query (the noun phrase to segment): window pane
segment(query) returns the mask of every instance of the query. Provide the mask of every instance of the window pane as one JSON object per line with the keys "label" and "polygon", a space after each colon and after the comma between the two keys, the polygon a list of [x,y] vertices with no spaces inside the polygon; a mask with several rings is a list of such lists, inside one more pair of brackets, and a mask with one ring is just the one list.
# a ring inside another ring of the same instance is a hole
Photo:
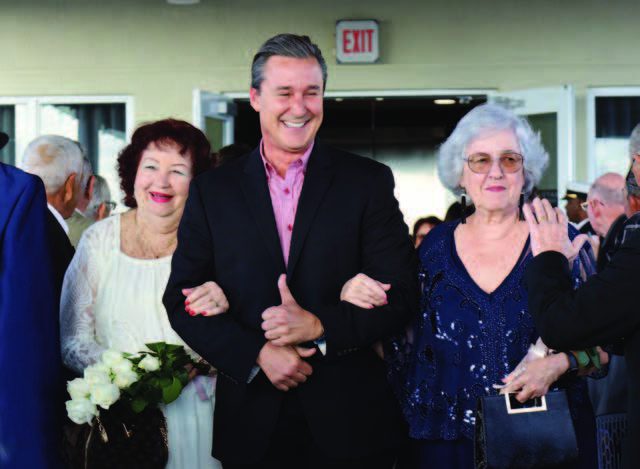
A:
{"label": "window pane", "polygon": [[640,121],[640,96],[605,96],[595,98],[595,131],[596,135],[595,152],[595,175],[598,176],[604,172],[613,171],[624,175],[629,167],[628,141],[632,130]]}
{"label": "window pane", "polygon": [[0,161],[7,164],[14,165],[15,163],[15,106],[11,105],[0,105],[0,130],[8,135],[10,139],[8,143],[0,152]]}

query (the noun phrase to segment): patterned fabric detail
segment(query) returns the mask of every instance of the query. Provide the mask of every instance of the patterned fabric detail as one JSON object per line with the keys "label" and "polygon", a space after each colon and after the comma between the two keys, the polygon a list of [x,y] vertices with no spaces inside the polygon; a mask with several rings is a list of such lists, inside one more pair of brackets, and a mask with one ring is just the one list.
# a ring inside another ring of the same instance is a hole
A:
{"label": "patterned fabric detail", "polygon": [[600,469],[619,469],[621,466],[621,449],[623,440],[627,425],[627,421],[626,414],[616,414],[612,415],[601,416],[596,418],[598,446],[598,460]]}

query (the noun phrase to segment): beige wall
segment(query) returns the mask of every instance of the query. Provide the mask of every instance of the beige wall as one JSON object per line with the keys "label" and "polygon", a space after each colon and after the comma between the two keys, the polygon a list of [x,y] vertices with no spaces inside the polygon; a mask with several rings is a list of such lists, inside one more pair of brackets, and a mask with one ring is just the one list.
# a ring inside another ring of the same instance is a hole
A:
{"label": "beige wall", "polygon": [[[0,0],[0,39],[2,58],[0,77],[0,96],[103,94],[133,95],[137,122],[171,115],[192,120],[192,89],[200,88],[212,91],[245,91],[248,86],[248,69],[252,55],[264,38],[285,31],[309,34],[321,46],[329,63],[329,90],[463,88],[493,88],[504,89],[573,83],[576,90],[578,177],[586,175],[583,162],[586,157],[586,87],[593,86],[637,85],[640,81],[640,50],[637,46],[639,6],[637,0],[540,0],[532,3],[513,0],[451,0],[447,2],[402,0],[325,0],[321,2],[280,0],[203,0],[196,6],[170,6],[159,0]],[[335,65],[334,53],[334,21],[345,18],[378,19],[381,24],[381,64],[366,66]]]}

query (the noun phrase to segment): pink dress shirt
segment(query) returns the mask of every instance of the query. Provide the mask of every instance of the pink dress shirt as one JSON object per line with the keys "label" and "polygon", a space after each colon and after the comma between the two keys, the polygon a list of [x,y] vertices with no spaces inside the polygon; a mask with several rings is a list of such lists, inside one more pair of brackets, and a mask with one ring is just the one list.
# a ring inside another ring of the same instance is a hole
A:
{"label": "pink dress shirt", "polygon": [[288,265],[288,260],[293,228],[296,212],[310,154],[313,148],[313,143],[301,157],[293,162],[288,168],[284,178],[279,175],[276,170],[266,158],[263,151],[263,146],[261,141],[260,146],[260,152],[265,166],[270,194],[282,251],[284,257],[285,265]]}

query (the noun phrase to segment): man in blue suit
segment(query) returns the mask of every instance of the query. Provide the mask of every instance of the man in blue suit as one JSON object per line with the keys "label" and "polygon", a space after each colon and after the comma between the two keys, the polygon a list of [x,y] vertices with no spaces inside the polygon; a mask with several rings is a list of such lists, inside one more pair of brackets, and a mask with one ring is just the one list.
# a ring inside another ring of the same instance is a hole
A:
{"label": "man in blue suit", "polygon": [[[0,467],[7,469],[40,468],[49,469],[62,467],[59,459],[60,435],[59,429],[61,369],[58,324],[58,305],[51,268],[51,256],[48,239],[47,218],[48,214],[44,186],[41,180],[14,167],[0,163],[0,280],[0,374],[2,385],[0,389]],[[8,136],[0,131],[0,150],[9,141]]]}

